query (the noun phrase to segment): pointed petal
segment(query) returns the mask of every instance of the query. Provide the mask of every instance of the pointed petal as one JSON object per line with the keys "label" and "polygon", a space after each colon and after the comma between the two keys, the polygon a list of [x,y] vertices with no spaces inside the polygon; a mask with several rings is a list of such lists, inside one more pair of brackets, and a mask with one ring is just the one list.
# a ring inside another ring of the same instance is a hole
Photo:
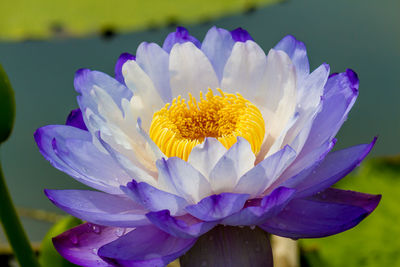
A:
{"label": "pointed petal", "polygon": [[210,174],[210,182],[212,189],[214,193],[231,192],[235,186],[239,178],[249,170],[254,167],[255,156],[251,149],[251,146],[247,140],[241,137],[238,137],[236,142],[220,159],[212,170]]}
{"label": "pointed petal", "polygon": [[101,226],[89,223],[85,223],[69,230],[58,236],[52,239],[54,246],[61,255],[69,261],[80,266],[112,266],[111,264],[106,262],[100,258],[97,254],[98,249],[102,246],[117,239],[121,234],[133,230],[131,229],[109,227]]}
{"label": "pointed petal", "polygon": [[232,37],[230,32],[222,28],[218,28],[214,26],[207,33],[202,43],[201,48],[203,52],[209,59],[215,71],[219,81],[222,81],[223,71],[226,63],[231,53],[233,46],[235,42]]}
{"label": "pointed petal", "polygon": [[146,215],[151,222],[159,228],[164,231],[174,236],[182,238],[191,238],[198,237],[202,235],[210,230],[219,223],[217,221],[205,222],[198,219],[188,214],[183,216],[175,217],[171,216],[169,210],[163,210],[165,211],[151,212]]}
{"label": "pointed petal", "polygon": [[170,53],[171,50],[174,45],[178,43],[179,44],[186,43],[184,42],[189,42],[193,43],[196,47],[200,47],[200,43],[195,37],[191,36],[186,28],[182,27],[177,27],[176,32],[169,33],[165,40],[163,44],[163,48],[166,52]]}
{"label": "pointed petal", "polygon": [[126,61],[131,60],[136,60],[136,58],[135,56],[128,53],[124,53],[122,54],[121,54],[116,63],[114,73],[115,71],[115,79],[121,83],[125,85],[125,81],[122,72],[122,67]]}
{"label": "pointed petal", "polygon": [[283,38],[274,48],[276,50],[281,50],[285,52],[290,58],[295,66],[298,81],[303,80],[309,73],[309,63],[306,48],[303,42],[299,41],[294,37],[290,35]]}
{"label": "pointed petal", "polygon": [[258,197],[270,185],[277,179],[291,162],[295,159],[296,153],[290,146],[286,146],[274,154],[268,157],[258,164],[253,168],[241,177],[234,189],[234,192],[239,193],[245,193],[250,194],[252,198]]}
{"label": "pointed petal", "polygon": [[348,69],[346,72],[330,76],[325,86],[323,98],[322,109],[317,116],[314,121],[307,140],[303,149],[302,154],[306,154],[315,149],[328,140],[331,140],[336,134],[344,122],[358,95],[358,79],[356,74],[352,70]]}
{"label": "pointed petal", "polygon": [[171,51],[169,64],[170,78],[170,84],[172,91],[172,97],[174,98],[180,95],[186,98],[189,91],[194,97],[198,97],[200,95],[200,91],[206,92],[210,88],[214,90],[219,87],[218,79],[214,70],[209,60],[203,52],[190,42],[187,42],[182,44],[175,44]]}
{"label": "pointed petal", "polygon": [[297,97],[296,114],[298,114],[298,118],[296,121],[285,134],[285,136],[281,143],[276,142],[269,152],[270,153],[274,152],[281,147],[289,143],[296,151],[301,151],[301,150],[309,135],[313,122],[320,111],[322,107],[322,100],[321,100],[326,82],[328,78],[330,70],[329,65],[325,64],[322,64],[303,80],[302,84],[298,84]]}
{"label": "pointed petal", "polygon": [[232,31],[231,32],[232,38],[237,42],[245,42],[249,40],[253,41],[253,39],[248,32],[244,29],[239,27]]}
{"label": "pointed petal", "polygon": [[190,164],[207,178],[209,177],[211,171],[214,167],[220,158],[225,154],[227,150],[217,139],[213,138],[207,137],[203,143],[198,145],[193,148],[189,155],[188,162]]}
{"label": "pointed petal", "polygon": [[110,139],[106,142],[103,138],[100,133],[97,133],[97,138],[100,143],[111,156],[119,165],[126,173],[128,173],[130,178],[128,182],[132,180],[132,178],[139,182],[145,182],[155,186],[156,182],[154,178],[156,174],[151,165],[144,165],[142,161],[136,155],[131,149],[126,149],[122,147],[119,147],[119,150],[114,149],[110,144]]}
{"label": "pointed petal", "polygon": [[256,99],[260,96],[265,96],[256,90],[259,88],[265,74],[267,63],[267,59],[263,50],[253,41],[249,41],[245,42],[237,42],[233,47],[232,52],[225,66],[221,83],[221,89],[226,92],[233,93],[239,92],[245,98],[257,104],[264,102],[266,99]]}
{"label": "pointed petal", "polygon": [[180,215],[187,212],[184,212],[184,208],[188,205],[185,199],[178,196],[158,189],[148,184],[143,182],[139,183],[133,180],[132,182],[128,183],[126,187],[121,187],[122,190],[136,202],[142,204],[147,210],[152,211],[169,210],[173,216]]}
{"label": "pointed petal", "polygon": [[66,123],[66,125],[72,126],[86,131],[88,130],[85,124],[83,119],[81,110],[79,108],[71,111],[67,118]]}
{"label": "pointed petal", "polygon": [[282,185],[296,188],[298,192],[296,197],[303,197],[312,195],[334,184],[344,177],[360,164],[362,160],[366,157],[376,142],[376,137],[370,144],[364,144],[355,146],[341,150],[336,151],[329,154],[327,156],[308,176],[302,177],[296,176],[286,181]]}
{"label": "pointed petal", "polygon": [[211,188],[209,183],[205,177],[188,163],[181,159],[176,157],[172,157],[167,160],[163,159],[157,161],[157,168],[159,172],[158,181],[158,188],[159,188],[168,192],[182,197],[190,204],[194,204],[198,202],[203,198],[211,193]]}
{"label": "pointed petal", "polygon": [[194,245],[196,239],[183,239],[172,236],[154,226],[145,226],[143,227],[139,227],[116,240],[110,243],[105,245],[99,249],[98,254],[107,261],[119,266],[134,266],[161,267],[165,266],[169,263],[185,253]]}
{"label": "pointed petal", "polygon": [[274,216],[280,212],[294,196],[295,190],[293,189],[283,187],[279,187],[269,194],[262,199],[257,199],[249,200],[246,204],[244,208],[238,212],[222,220],[221,224],[236,226],[245,226],[243,225],[252,226],[262,224],[266,220]]}
{"label": "pointed petal", "polygon": [[163,101],[167,103],[172,101],[171,90],[169,84],[169,72],[168,68],[169,62],[169,54],[155,43],[141,43],[137,50],[137,56],[136,60],[138,64],[146,73],[153,82],[154,85],[161,97]]}
{"label": "pointed petal", "polygon": [[[336,143],[336,139],[331,140],[326,142],[316,149],[305,155],[299,160],[299,154],[295,160],[284,172],[267,190],[267,192],[281,185],[285,185],[283,183],[289,179],[301,180],[309,175],[324,159],[331,150],[332,150]],[[288,187],[292,186],[287,185]]]}
{"label": "pointed petal", "polygon": [[[154,83],[150,76],[141,68],[139,64],[142,61],[136,61],[130,60],[123,65],[122,70],[126,85],[133,92],[134,96],[131,102],[133,101],[131,108],[135,115],[135,117],[141,117],[145,124],[144,128],[148,130],[154,113],[164,106],[164,102],[156,88]],[[155,75],[152,72],[151,75]]]}
{"label": "pointed petal", "polygon": [[121,108],[121,102],[123,98],[128,99],[133,95],[128,88],[113,78],[106,74],[98,71],[92,71],[88,69],[81,69],[76,72],[74,80],[74,86],[76,91],[81,94],[78,98],[78,101],[82,112],[88,108],[97,113],[97,103],[95,103],[91,93],[94,87],[99,87],[106,91],[106,92],[112,99],[119,108]]}
{"label": "pointed petal", "polygon": [[113,159],[110,155],[102,152],[92,143],[92,137],[90,133],[72,126],[56,125],[50,125],[38,129],[34,134],[35,140],[43,156],[56,168],[66,173],[82,183],[99,190],[110,193],[117,194],[122,193],[118,186],[132,180],[129,176]]}
{"label": "pointed petal", "polygon": [[216,195],[212,195],[203,199],[197,204],[188,206],[185,208],[188,213],[195,217],[204,221],[214,221],[222,219],[242,209],[249,196],[248,194],[223,193]]}
{"label": "pointed petal", "polygon": [[371,213],[377,206],[381,198],[381,195],[373,195],[350,191],[328,188],[328,189],[312,197],[301,199],[295,199],[290,202],[283,211],[273,218],[267,220],[264,224],[260,225],[261,228],[270,233],[281,236],[295,239],[302,238],[314,238],[327,236],[339,233],[347,230],[355,226]]}
{"label": "pointed petal", "polygon": [[85,221],[107,226],[132,227],[150,224],[145,215],[147,212],[144,208],[138,205],[130,199],[122,195],[113,195],[96,191],[80,190],[47,190],[45,192],[46,196],[58,207],[68,213]]}
{"label": "pointed petal", "polygon": [[257,156],[257,163],[263,159],[264,159],[272,145],[278,140],[282,140],[278,137],[282,136],[282,132],[286,132],[293,123],[297,121],[295,110],[297,104],[296,77],[295,67],[286,53],[272,49],[268,52],[267,61],[267,65],[265,73],[262,78],[263,79],[260,83],[260,87],[256,91],[255,102],[260,107],[264,107],[261,111],[265,122],[268,122],[268,126],[266,129],[265,139]]}

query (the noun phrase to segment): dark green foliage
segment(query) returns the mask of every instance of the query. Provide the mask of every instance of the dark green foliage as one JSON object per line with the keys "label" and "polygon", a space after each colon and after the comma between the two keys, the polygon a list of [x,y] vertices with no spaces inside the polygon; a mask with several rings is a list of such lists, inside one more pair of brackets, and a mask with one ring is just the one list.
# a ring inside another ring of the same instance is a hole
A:
{"label": "dark green foliage", "polygon": [[14,93],[12,89],[11,85],[6,74],[1,65],[0,66],[0,144],[4,142],[10,135],[13,127],[15,116],[15,102]]}

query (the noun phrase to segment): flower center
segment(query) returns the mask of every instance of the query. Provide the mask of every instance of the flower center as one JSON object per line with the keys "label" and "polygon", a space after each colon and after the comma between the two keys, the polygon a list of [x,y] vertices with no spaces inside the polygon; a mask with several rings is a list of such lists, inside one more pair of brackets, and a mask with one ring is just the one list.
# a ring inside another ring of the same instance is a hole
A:
{"label": "flower center", "polygon": [[228,149],[237,141],[237,135],[245,138],[251,145],[252,150],[256,155],[259,151],[265,134],[265,125],[261,113],[256,106],[246,99],[242,97],[239,93],[235,94],[224,93],[221,89],[218,89],[220,95],[214,95],[210,88],[204,97],[201,91],[199,103],[189,92],[189,101],[179,96],[153,115],[153,119],[150,128],[150,137],[167,157],[171,157],[175,156],[187,160],[190,152],[196,145],[202,143],[206,137],[213,137],[217,139]]}

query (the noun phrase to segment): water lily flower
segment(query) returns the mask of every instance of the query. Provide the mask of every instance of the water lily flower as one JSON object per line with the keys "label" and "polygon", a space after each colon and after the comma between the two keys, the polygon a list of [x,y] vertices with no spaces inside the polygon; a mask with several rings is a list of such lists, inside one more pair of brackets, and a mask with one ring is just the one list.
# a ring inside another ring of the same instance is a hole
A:
{"label": "water lily flower", "polygon": [[55,247],[61,255],[73,263],[85,266],[164,266],[185,253],[193,246],[198,238],[218,225],[243,226],[257,226],[269,233],[294,239],[324,237],[342,232],[355,226],[375,209],[381,196],[337,189],[330,187],[359,165],[374,145],[375,141],[332,152],[336,134],[345,120],[357,97],[359,83],[356,73],[349,69],[342,73],[330,74],[329,65],[323,64],[310,73],[305,45],[291,36],[285,36],[267,55],[247,32],[241,28],[231,31],[214,27],[209,30],[201,43],[184,28],[178,27],[176,31],[168,35],[162,47],[154,43],[141,43],[134,56],[126,53],[121,55],[116,64],[114,78],[100,72],[84,69],[77,71],[74,82],[79,108],[71,112],[65,125],[50,125],[37,129],[35,139],[42,154],[52,165],[80,182],[98,190],[45,190],[47,197],[59,208],[87,222],[54,238]]}

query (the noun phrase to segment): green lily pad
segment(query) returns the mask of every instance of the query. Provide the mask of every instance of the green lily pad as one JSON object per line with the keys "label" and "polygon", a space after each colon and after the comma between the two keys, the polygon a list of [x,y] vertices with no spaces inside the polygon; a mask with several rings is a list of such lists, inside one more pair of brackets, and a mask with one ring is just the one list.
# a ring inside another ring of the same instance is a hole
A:
{"label": "green lily pad", "polygon": [[400,210],[398,207],[399,203],[400,181],[400,157],[386,157],[388,158],[373,159],[361,164],[360,168],[336,185],[337,187],[352,190],[375,194],[382,194],[382,199],[376,210],[368,217],[356,227],[348,231],[334,236],[318,239],[301,240],[303,259],[307,266],[317,267],[321,266],[334,267],[350,266],[355,267],[400,266],[400,242],[397,241],[400,234]]}
{"label": "green lily pad", "polygon": [[10,135],[12,131],[13,126],[15,117],[15,101],[14,92],[8,79],[7,75],[0,64],[0,144],[4,142]]}
{"label": "green lily pad", "polygon": [[41,245],[39,258],[39,262],[42,267],[67,267],[78,266],[71,263],[63,258],[55,249],[52,242],[52,238],[78,225],[82,223],[82,221],[74,217],[70,216],[66,216],[56,223],[52,227],[48,232],[44,238]]}
{"label": "green lily pad", "polygon": [[114,31],[123,32],[145,29],[174,24],[201,22],[242,11],[248,11],[260,6],[279,2],[283,0],[204,0],[200,1],[194,0],[122,0],[114,2],[107,0],[64,0],[59,1],[47,0],[34,1],[26,0],[19,1],[0,1],[0,39],[12,39],[12,40],[49,38],[55,35],[70,36],[82,36],[102,32],[106,33]]}

